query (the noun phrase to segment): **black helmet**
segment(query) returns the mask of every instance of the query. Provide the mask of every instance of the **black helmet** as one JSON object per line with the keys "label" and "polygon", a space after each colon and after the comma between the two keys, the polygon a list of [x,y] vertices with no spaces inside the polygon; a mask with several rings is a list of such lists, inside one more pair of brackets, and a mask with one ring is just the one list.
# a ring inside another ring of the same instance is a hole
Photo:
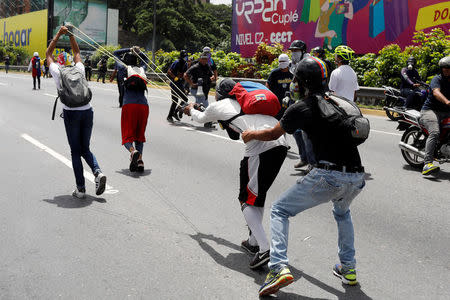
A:
{"label": "black helmet", "polygon": [[439,61],[439,67],[442,68],[450,68],[450,56],[447,56],[443,58]]}
{"label": "black helmet", "polygon": [[309,56],[303,59],[297,66],[295,70],[295,76],[299,84],[303,87],[311,91],[322,91],[324,88],[324,82],[328,76],[328,72],[326,63],[320,59],[316,57]]}
{"label": "black helmet", "polygon": [[416,65],[416,58],[414,56],[410,56],[407,60],[407,64],[409,64]]}
{"label": "black helmet", "polygon": [[301,50],[302,52],[306,52],[306,43],[301,40],[296,40],[292,42],[289,48],[289,50]]}
{"label": "black helmet", "polygon": [[312,49],[313,54],[314,53],[317,53],[319,58],[325,57],[325,50],[321,47],[316,47]]}
{"label": "black helmet", "polygon": [[187,55],[188,57],[188,54],[186,50],[181,50],[180,53],[179,58],[182,59],[184,59]]}
{"label": "black helmet", "polygon": [[217,101],[222,100],[226,98],[233,98],[235,97],[228,94],[232,91],[232,90],[236,84],[237,83],[233,80],[229,78],[225,78],[221,80],[220,80],[216,87],[216,99]]}
{"label": "black helmet", "polygon": [[134,53],[130,52],[126,52],[122,57],[122,61],[128,66],[136,66],[138,65],[138,61],[137,57]]}

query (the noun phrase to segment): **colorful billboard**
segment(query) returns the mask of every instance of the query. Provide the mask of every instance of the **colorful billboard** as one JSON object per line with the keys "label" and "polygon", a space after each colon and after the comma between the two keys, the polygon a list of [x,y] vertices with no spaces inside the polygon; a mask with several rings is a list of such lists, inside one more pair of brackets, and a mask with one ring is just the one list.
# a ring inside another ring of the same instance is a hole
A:
{"label": "colorful billboard", "polygon": [[36,51],[39,52],[40,56],[43,57],[47,47],[47,20],[48,10],[42,10],[34,12],[15,16],[3,19],[0,19],[0,38],[4,43],[13,42],[15,46],[26,48],[30,56]]}
{"label": "colorful billboard", "polygon": [[[107,30],[107,15],[108,11],[107,4],[107,0],[74,0],[70,1],[62,0],[54,0],[53,13],[53,34],[54,36],[64,22],[69,22],[100,44],[106,44]],[[63,36],[58,44],[60,46],[66,47],[70,45],[68,36]],[[74,33],[92,44],[91,40],[77,31]],[[79,40],[81,48],[88,48],[90,47]]]}
{"label": "colorful billboard", "polygon": [[410,44],[413,33],[418,30],[428,31],[439,26],[448,32],[450,28],[450,1],[434,0],[271,0],[233,0],[233,14],[232,51],[240,53],[245,57],[252,57],[260,43],[272,44],[277,42],[283,44],[287,48],[293,40],[300,39],[306,42],[309,49],[320,45],[331,50],[341,44],[348,45],[358,53],[377,52],[387,44],[396,43],[403,47]]}

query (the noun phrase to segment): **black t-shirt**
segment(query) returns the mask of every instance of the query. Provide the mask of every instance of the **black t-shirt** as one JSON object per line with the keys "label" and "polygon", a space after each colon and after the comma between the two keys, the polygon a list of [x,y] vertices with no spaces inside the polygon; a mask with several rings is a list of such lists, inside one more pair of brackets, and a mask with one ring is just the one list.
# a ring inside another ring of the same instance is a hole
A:
{"label": "black t-shirt", "polygon": [[429,94],[422,108],[424,110],[429,110],[445,112],[450,112],[450,106],[446,105],[435,98],[433,94],[433,89],[439,88],[441,93],[448,99],[450,99],[450,82],[447,80],[442,78],[442,75],[436,75],[432,80],[430,84],[429,90]]}
{"label": "black t-shirt", "polygon": [[414,88],[413,84],[418,83],[421,79],[419,74],[417,70],[415,69],[409,70],[409,69],[405,67],[406,68],[402,68],[401,73],[401,77],[402,83],[401,81],[401,86],[402,90],[404,88],[414,89]]}
{"label": "black t-shirt", "polygon": [[304,130],[312,142],[314,153],[318,162],[325,161],[338,165],[350,167],[357,167],[361,166],[361,159],[357,147],[351,141],[350,137],[345,136],[327,123],[320,115],[316,97],[310,96],[302,100],[298,101],[287,109],[280,121],[280,125],[287,133],[292,134],[298,129]]}
{"label": "black t-shirt", "polygon": [[196,63],[188,69],[186,74],[189,76],[194,84],[197,84],[199,78],[203,78],[203,88],[204,92],[210,88],[211,80],[212,79],[210,79],[213,74],[211,68],[208,64],[204,65],[200,64],[201,63]]}
{"label": "black t-shirt", "polygon": [[279,68],[275,68],[270,74],[267,81],[269,88],[278,98],[281,104],[282,99],[285,97],[285,94],[288,90],[289,92],[290,84],[292,81],[293,76],[291,72],[287,71],[288,72],[284,72]]}

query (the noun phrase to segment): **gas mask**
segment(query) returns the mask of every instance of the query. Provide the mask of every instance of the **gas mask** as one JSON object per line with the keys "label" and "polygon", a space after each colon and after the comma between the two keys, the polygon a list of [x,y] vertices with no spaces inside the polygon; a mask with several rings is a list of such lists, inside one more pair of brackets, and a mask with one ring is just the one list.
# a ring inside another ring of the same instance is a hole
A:
{"label": "gas mask", "polygon": [[407,67],[409,71],[410,70],[413,70],[414,69],[414,65],[410,63],[409,63]]}
{"label": "gas mask", "polygon": [[294,65],[301,61],[301,60],[303,56],[303,52],[299,51],[295,52],[292,52],[292,62]]}

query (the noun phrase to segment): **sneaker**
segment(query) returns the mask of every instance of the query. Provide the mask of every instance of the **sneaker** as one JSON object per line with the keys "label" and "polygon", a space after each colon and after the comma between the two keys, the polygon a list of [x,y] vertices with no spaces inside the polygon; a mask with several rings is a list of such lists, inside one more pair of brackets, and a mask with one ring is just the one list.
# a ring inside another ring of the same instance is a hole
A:
{"label": "sneaker", "polygon": [[103,174],[100,172],[96,175],[95,179],[96,193],[96,195],[102,195],[105,190],[107,177]]}
{"label": "sneaker", "polygon": [[250,263],[249,267],[252,269],[254,269],[264,265],[268,263],[270,259],[270,250],[268,250],[261,253],[261,252],[256,253],[254,257]]}
{"label": "sneaker", "polygon": [[254,255],[259,252],[259,245],[253,246],[250,244],[248,239],[241,242],[241,248],[245,250],[247,252],[252,255]]}
{"label": "sneaker", "polygon": [[137,172],[144,172],[144,164],[143,160],[138,160],[137,165]]}
{"label": "sneaker", "polygon": [[174,121],[172,117],[173,116],[169,116],[166,118],[169,123],[174,123]]}
{"label": "sneaker", "polygon": [[309,163],[302,161],[304,160],[300,160],[297,164],[294,165],[294,168],[301,168],[307,165]]}
{"label": "sneaker", "polygon": [[432,163],[429,163],[425,164],[422,171],[422,175],[429,175],[438,172],[440,169],[440,167],[435,165]]}
{"label": "sneaker", "polygon": [[139,151],[135,150],[130,154],[130,163],[129,170],[132,172],[136,172],[137,170],[138,164],[138,160],[140,155]]}
{"label": "sneaker", "polygon": [[290,271],[289,268],[285,267],[278,272],[270,271],[265,280],[259,291],[259,296],[264,296],[272,294],[275,294],[279,289],[284,287],[292,283],[294,280],[293,276]]}
{"label": "sneaker", "polygon": [[342,282],[343,283],[349,285],[355,285],[358,283],[356,279],[356,273],[355,269],[352,269],[344,270],[340,264],[336,264],[333,268],[333,274],[338,277],[341,278]]}
{"label": "sneaker", "polygon": [[86,198],[85,189],[86,188],[82,188],[80,189],[77,188],[73,191],[72,196],[79,199],[83,199]]}
{"label": "sneaker", "polygon": [[213,122],[206,122],[208,123],[204,123],[204,127],[207,128],[215,128],[213,124],[211,123]]}

